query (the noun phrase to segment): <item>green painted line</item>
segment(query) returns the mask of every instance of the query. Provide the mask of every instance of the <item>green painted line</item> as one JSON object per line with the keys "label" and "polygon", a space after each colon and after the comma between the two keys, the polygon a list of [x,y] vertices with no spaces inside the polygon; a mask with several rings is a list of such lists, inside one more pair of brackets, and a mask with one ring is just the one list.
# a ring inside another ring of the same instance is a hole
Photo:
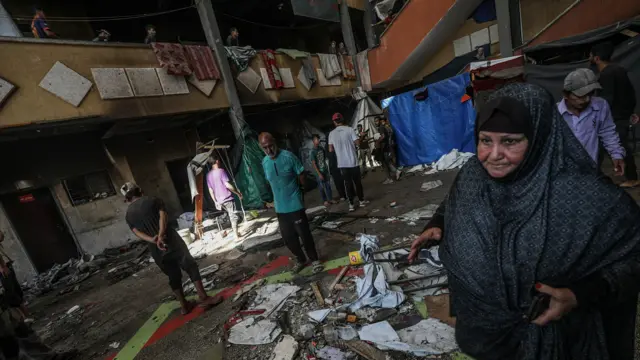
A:
{"label": "green painted line", "polygon": [[413,300],[413,302],[414,306],[419,313],[424,319],[428,318],[428,310],[426,304],[424,300]]}
{"label": "green painted line", "polygon": [[149,339],[164,322],[175,309],[175,308],[180,306],[177,301],[172,301],[160,305],[152,315],[134,335],[120,351],[113,360],[131,360],[135,358]]}

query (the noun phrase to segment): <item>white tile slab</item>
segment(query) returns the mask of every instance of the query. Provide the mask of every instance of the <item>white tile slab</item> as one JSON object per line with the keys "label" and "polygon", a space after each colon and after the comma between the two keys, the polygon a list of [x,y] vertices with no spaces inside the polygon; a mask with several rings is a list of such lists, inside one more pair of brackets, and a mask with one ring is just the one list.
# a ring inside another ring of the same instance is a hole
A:
{"label": "white tile slab", "polygon": [[134,97],[134,94],[126,74],[124,68],[93,68],[91,69],[94,81],[102,99],[105,100],[111,99],[130,98]]}
{"label": "white tile slab", "polygon": [[290,68],[280,68],[280,73],[284,86],[284,88],[294,88],[296,87],[292,72]]}
{"label": "white tile slab", "polygon": [[259,86],[262,81],[262,77],[256,73],[251,67],[237,75],[237,79],[248,89],[253,93],[255,93]]}
{"label": "white tile slab", "polygon": [[454,51],[454,53],[456,57],[467,54],[472,51],[470,36],[464,36],[464,37],[457,39],[453,41]]}
{"label": "white tile slab", "polygon": [[271,85],[268,73],[266,68],[260,68],[260,74],[262,78],[262,79],[263,84],[266,90],[273,89],[273,87]]}
{"label": "white tile slab", "polygon": [[92,86],[92,82],[60,62],[56,62],[54,65],[41,81],[39,86],[74,106],[78,107],[89,91]]}
{"label": "white tile slab", "polygon": [[11,95],[16,88],[13,84],[6,80],[2,78],[0,78],[0,108],[4,103]]}
{"label": "white tile slab", "polygon": [[135,97],[163,96],[164,94],[157,74],[154,68],[126,68],[125,70],[128,77],[134,93]]}
{"label": "white tile slab", "polygon": [[163,91],[165,95],[176,95],[189,94],[189,89],[186,81],[184,76],[177,76],[168,74],[166,69],[162,68],[156,68],[157,75],[159,79]]}
{"label": "white tile slab", "polygon": [[194,73],[193,74],[189,76],[188,81],[190,83],[200,91],[208,97],[209,96],[210,96],[214,89],[217,83],[217,80],[198,80]]}

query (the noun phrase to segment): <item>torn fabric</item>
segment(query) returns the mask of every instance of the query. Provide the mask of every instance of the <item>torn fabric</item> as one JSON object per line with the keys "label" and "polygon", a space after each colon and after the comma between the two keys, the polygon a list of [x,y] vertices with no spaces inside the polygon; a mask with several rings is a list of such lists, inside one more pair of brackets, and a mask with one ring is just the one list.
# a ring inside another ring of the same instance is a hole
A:
{"label": "torn fabric", "polygon": [[160,43],[156,42],[151,44],[153,50],[160,67],[166,69],[168,74],[179,76],[186,76],[191,75],[193,71],[191,69],[184,48],[181,44],[165,43]]}
{"label": "torn fabric", "polygon": [[241,73],[245,71],[249,66],[251,59],[256,56],[257,52],[251,46],[241,47],[231,46],[233,47],[225,47],[227,57],[231,62],[235,68],[237,72]]}
{"label": "torn fabric", "polygon": [[341,74],[342,70],[337,55],[333,54],[317,54],[321,65],[321,68],[325,78],[329,80]]}
{"label": "torn fabric", "polygon": [[369,66],[368,57],[368,50],[364,50],[366,51],[361,52],[356,55],[356,66],[358,67],[358,71],[360,75],[360,80],[361,86],[364,91],[372,91],[372,85]]}
{"label": "torn fabric", "polygon": [[187,58],[197,80],[201,81],[208,80],[216,80],[220,79],[220,73],[212,51],[208,46],[191,45],[184,46]]}
{"label": "torn fabric", "polygon": [[265,65],[266,79],[263,75],[263,82],[265,86],[265,89],[280,89],[284,87],[284,84],[276,61],[275,54],[274,50],[266,50],[259,52]]}

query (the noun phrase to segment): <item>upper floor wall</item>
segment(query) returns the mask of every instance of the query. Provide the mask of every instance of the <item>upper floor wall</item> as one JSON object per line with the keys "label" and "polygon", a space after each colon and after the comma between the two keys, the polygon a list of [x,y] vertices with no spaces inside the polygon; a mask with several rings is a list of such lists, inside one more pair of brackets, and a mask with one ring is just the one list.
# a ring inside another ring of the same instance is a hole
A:
{"label": "upper floor wall", "polygon": [[640,1],[636,0],[583,0],[579,1],[571,0],[520,0],[521,16],[523,35],[523,39],[527,46],[532,46],[579,34],[602,27],[640,15]]}
{"label": "upper floor wall", "polygon": [[[159,68],[156,57],[150,46],[112,43],[101,43],[28,39],[24,38],[0,38],[0,77],[15,86],[15,90],[0,107],[0,128],[13,127],[74,119],[93,118],[118,119],[146,117],[228,108],[229,104],[223,85],[220,80],[209,97],[205,95],[190,84],[188,94],[181,95],[138,97],[108,100],[102,100],[91,72],[91,68]],[[251,93],[240,83],[236,81],[243,105],[253,105],[311,99],[348,96],[356,85],[354,81],[342,80],[340,86],[320,87],[316,85],[308,92],[296,78],[302,63],[283,54],[276,54],[279,67],[291,69],[296,88],[277,90],[266,90],[261,83],[255,93]],[[42,80],[58,61],[91,82],[91,87],[77,107],[63,100],[40,86]],[[258,74],[265,66],[259,55],[251,60],[251,66]],[[315,67],[320,68],[317,57],[312,57]]]}

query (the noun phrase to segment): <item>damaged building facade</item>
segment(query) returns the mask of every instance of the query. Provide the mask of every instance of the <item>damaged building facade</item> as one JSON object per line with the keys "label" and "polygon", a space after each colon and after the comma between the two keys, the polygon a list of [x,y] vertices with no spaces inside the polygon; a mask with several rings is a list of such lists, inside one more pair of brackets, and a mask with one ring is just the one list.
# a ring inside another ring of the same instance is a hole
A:
{"label": "damaged building facade", "polygon": [[[109,248],[122,246],[135,239],[124,220],[127,205],[118,190],[125,181],[135,181],[148,195],[162,197],[172,218],[193,209],[186,168],[196,152],[197,143],[214,140],[234,146],[237,138],[228,116],[230,102],[224,78],[208,81],[188,81],[188,77],[168,75],[151,45],[88,41],[91,27],[50,20],[51,27],[59,26],[59,33],[75,34],[80,40],[30,38],[23,16],[31,10],[12,1],[3,1],[3,10],[17,22],[6,28],[8,17],[3,17],[3,35],[0,39],[0,50],[4,55],[0,62],[0,162],[6,169],[0,179],[0,230],[6,235],[2,247],[13,260],[20,281],[84,254],[98,254]],[[311,86],[300,81],[298,75],[304,71],[302,60],[279,51],[274,53],[273,63],[266,64],[260,50],[248,59],[247,70],[233,68],[234,77],[240,73],[251,76],[233,80],[239,98],[255,131],[269,130],[285,134],[291,132],[296,114],[282,113],[287,120],[278,125],[280,108],[294,108],[306,103],[325,104],[326,120],[330,122],[330,111],[344,110],[356,85],[355,78],[321,79]],[[275,64],[285,84],[274,87],[266,68]],[[314,71],[323,73],[320,59],[315,53],[303,55]],[[65,15],[64,7],[52,5],[48,14]],[[198,41],[191,44],[207,45],[200,25]],[[330,22],[330,28],[340,33],[340,23]],[[329,32],[321,40],[330,44]],[[198,12],[193,8],[190,16],[198,18]],[[123,29],[113,29],[114,35]]]}

